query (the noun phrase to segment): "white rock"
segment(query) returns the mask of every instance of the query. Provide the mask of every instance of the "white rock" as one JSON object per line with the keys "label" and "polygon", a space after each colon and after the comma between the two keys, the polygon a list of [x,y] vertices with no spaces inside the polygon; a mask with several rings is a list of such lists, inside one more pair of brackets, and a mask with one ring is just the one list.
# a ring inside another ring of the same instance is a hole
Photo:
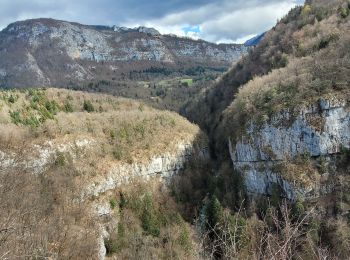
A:
{"label": "white rock", "polygon": [[[269,194],[268,188],[273,183],[278,183],[284,189],[285,193],[288,198],[295,198],[297,194],[305,196],[312,194],[319,194],[324,190],[329,191],[329,188],[318,187],[313,190],[303,190],[288,183],[279,176],[272,172],[273,162],[278,162],[288,160],[302,154],[307,154],[314,157],[323,156],[328,156],[339,152],[342,147],[350,148],[350,111],[346,106],[345,102],[334,100],[326,100],[322,99],[318,105],[302,109],[298,116],[288,125],[291,115],[286,111],[274,116],[270,123],[266,123],[260,128],[253,124],[246,130],[246,135],[237,141],[234,146],[229,139],[229,146],[231,158],[236,169],[244,172],[245,182],[248,192],[263,194]],[[310,122],[317,122],[316,127]],[[266,167],[259,167],[263,164]],[[257,163],[261,164],[257,168]],[[247,171],[247,165],[250,166]]]}

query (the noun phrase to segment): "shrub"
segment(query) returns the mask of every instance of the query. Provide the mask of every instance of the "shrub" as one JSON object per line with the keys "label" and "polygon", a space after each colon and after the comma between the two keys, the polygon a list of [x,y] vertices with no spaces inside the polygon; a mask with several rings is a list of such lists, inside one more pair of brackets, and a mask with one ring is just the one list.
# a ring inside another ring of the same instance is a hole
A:
{"label": "shrub", "polygon": [[341,7],[340,10],[340,14],[343,19],[345,19],[349,14],[349,9],[344,7]]}
{"label": "shrub", "polygon": [[304,15],[305,16],[310,14],[312,9],[311,10],[311,6],[307,4],[302,8],[302,13],[301,11],[302,15]]}
{"label": "shrub", "polygon": [[319,7],[321,8],[317,8],[315,11],[315,15],[317,20],[320,21],[321,21],[328,16],[328,10],[325,8]]}
{"label": "shrub", "polygon": [[114,149],[112,153],[113,153],[114,158],[118,160],[122,160],[123,156],[123,152],[121,148],[119,147],[118,147]]}
{"label": "shrub", "polygon": [[209,226],[210,227],[212,228],[216,226],[216,224],[218,224],[222,217],[223,211],[223,209],[218,199],[214,194],[211,198],[211,199],[207,208],[206,215]]}
{"label": "shrub", "polygon": [[111,199],[109,200],[111,201],[109,201],[111,209],[114,209],[116,206],[117,205],[117,201],[113,198]]}
{"label": "shrub", "polygon": [[56,114],[58,110],[58,106],[56,102],[55,101],[51,101],[47,100],[46,102],[45,100],[45,107],[47,110],[48,111],[52,114],[54,115]]}
{"label": "shrub", "polygon": [[120,210],[123,210],[126,205],[127,205],[127,203],[124,193],[120,192],[119,195],[120,195],[120,199],[119,206]]}
{"label": "shrub", "polygon": [[313,241],[316,243],[319,243],[320,241],[320,224],[318,220],[312,217],[309,223],[308,229],[308,233]]}
{"label": "shrub", "polygon": [[153,236],[158,237],[160,233],[160,221],[159,221],[153,204],[152,197],[148,194],[146,194],[143,201],[144,205],[143,212],[141,217],[142,227],[146,233]]}
{"label": "shrub", "polygon": [[8,97],[8,102],[11,103],[15,103],[15,97],[14,99],[13,95],[10,95],[9,99]]}
{"label": "shrub", "polygon": [[[30,116],[26,118],[21,122],[25,125],[35,128],[39,126],[41,122],[39,120],[36,116],[32,115],[30,115]],[[44,121],[44,120],[45,119],[41,120]]]}
{"label": "shrub", "polygon": [[64,107],[64,111],[68,113],[74,112],[73,106],[67,101],[66,103],[65,101]]}
{"label": "shrub", "polygon": [[327,164],[327,162],[324,156],[320,156],[319,159],[318,168],[321,174],[325,174],[326,173],[328,169]]}
{"label": "shrub", "polygon": [[17,125],[21,123],[22,123],[21,117],[20,116],[20,112],[18,111],[11,111],[9,112],[11,119],[12,123],[16,124]]}
{"label": "shrub", "polygon": [[118,247],[117,242],[116,240],[111,238],[108,238],[104,240],[104,244],[106,249],[106,254],[108,255],[112,255],[112,254],[117,252]]}
{"label": "shrub", "polygon": [[55,165],[58,166],[62,167],[63,166],[66,164],[66,159],[63,153],[61,152],[57,152],[56,154]]}
{"label": "shrub", "polygon": [[177,243],[187,252],[192,249],[191,248],[190,235],[188,230],[185,224],[183,223],[182,222],[180,233],[177,239]]}
{"label": "shrub", "polygon": [[350,161],[350,149],[344,146],[341,146],[340,149],[340,158],[339,163],[341,167],[347,167],[345,166],[349,165]]}
{"label": "shrub", "polygon": [[281,188],[278,184],[274,183],[272,183],[271,190],[271,205],[275,207],[278,207],[280,205],[282,192]]}
{"label": "shrub", "polygon": [[84,100],[83,107],[84,110],[90,113],[90,112],[94,112],[95,109],[94,108],[93,103],[92,105],[91,101],[87,100]]}
{"label": "shrub", "polygon": [[281,68],[286,67],[288,63],[288,59],[286,55],[278,54],[274,56],[270,59],[270,65],[272,69]]}
{"label": "shrub", "polygon": [[233,240],[234,244],[242,244],[245,238],[246,227],[247,223],[246,219],[237,214],[235,215],[233,215],[229,213],[227,213],[225,217],[225,222],[227,222],[228,223],[224,226],[227,226],[228,230],[228,232]]}
{"label": "shrub", "polygon": [[139,110],[139,111],[143,112],[144,110],[144,105],[142,104],[140,104],[138,108]]}
{"label": "shrub", "polygon": [[319,42],[317,46],[317,49],[320,50],[328,47],[330,43],[338,40],[339,38],[340,37],[336,34],[331,34],[327,36],[322,38]]}
{"label": "shrub", "polygon": [[305,209],[303,204],[301,200],[298,198],[295,202],[292,207],[292,210],[291,210],[293,218],[296,219],[297,219],[305,213]]}

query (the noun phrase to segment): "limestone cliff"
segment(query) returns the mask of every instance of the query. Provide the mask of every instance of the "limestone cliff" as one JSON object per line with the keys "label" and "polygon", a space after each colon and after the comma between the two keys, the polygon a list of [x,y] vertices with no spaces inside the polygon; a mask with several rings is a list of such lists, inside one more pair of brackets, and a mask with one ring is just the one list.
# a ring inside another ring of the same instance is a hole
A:
{"label": "limestone cliff", "polygon": [[[104,167],[105,171],[90,178],[85,182],[86,186],[82,188],[82,195],[82,199],[93,196],[99,196],[100,194],[116,188],[123,184],[127,184],[134,179],[148,180],[153,177],[159,177],[166,180],[181,170],[189,159],[194,156],[205,157],[209,157],[205,147],[199,147],[190,141],[184,141],[176,144],[177,149],[173,153],[169,152],[162,154],[155,155],[143,162],[137,162],[130,163],[114,161],[100,162],[105,164]],[[33,145],[29,150],[23,150],[20,154],[7,151],[0,151],[0,166],[2,170],[8,170],[19,167],[35,174],[40,174],[46,170],[60,156],[64,154],[68,155],[74,161],[82,161],[88,163],[88,159],[84,159],[86,153],[93,152],[96,148],[96,141],[91,138],[82,138],[70,143],[61,143],[53,141],[48,141],[41,145]]]}
{"label": "limestone cliff", "polygon": [[307,170],[299,174],[295,167],[288,176],[287,166],[291,164],[296,165],[294,161],[300,157],[315,159],[320,158],[329,164],[333,156],[350,147],[350,111],[345,102],[337,100],[329,100],[321,99],[317,105],[301,108],[299,113],[295,115],[288,111],[284,111],[274,116],[270,121],[261,126],[252,122],[246,131],[246,134],[234,143],[230,140],[229,145],[231,158],[236,169],[243,173],[248,193],[265,194],[271,194],[271,190],[274,183],[279,185],[287,198],[294,199],[298,196],[306,197],[311,196],[318,196],[329,193],[334,185],[332,182],[332,175],[328,172],[320,173],[316,170],[307,174]]}

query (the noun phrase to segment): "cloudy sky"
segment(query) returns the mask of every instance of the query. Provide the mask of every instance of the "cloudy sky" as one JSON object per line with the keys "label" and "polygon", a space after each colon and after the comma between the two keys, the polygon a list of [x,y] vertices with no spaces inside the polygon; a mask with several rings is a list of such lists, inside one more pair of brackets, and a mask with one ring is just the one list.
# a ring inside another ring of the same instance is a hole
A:
{"label": "cloudy sky", "polygon": [[12,22],[32,18],[48,17],[58,19],[79,22],[85,24],[114,25],[133,27],[141,25],[154,27],[162,33],[169,33],[203,39],[215,42],[241,42],[272,27],[278,19],[284,16],[293,6],[302,4],[304,0],[0,0],[0,30]]}

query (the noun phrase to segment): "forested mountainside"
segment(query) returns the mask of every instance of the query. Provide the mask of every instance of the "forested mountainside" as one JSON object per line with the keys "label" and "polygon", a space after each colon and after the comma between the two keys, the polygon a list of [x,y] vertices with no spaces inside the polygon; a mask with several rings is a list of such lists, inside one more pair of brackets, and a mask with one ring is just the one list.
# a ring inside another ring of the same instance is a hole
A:
{"label": "forested mountainside", "polygon": [[64,87],[70,84],[82,85],[101,80],[108,81],[122,79],[127,79],[130,73],[138,74],[147,73],[175,72],[184,73],[186,69],[195,68],[199,66],[206,68],[226,68],[235,60],[245,53],[246,47],[236,44],[215,44],[199,40],[155,33],[149,28],[129,30],[116,27],[106,27],[90,26],[50,19],[36,19],[12,23],[0,33],[1,75],[1,87],[51,86]]}
{"label": "forested mountainside", "polygon": [[145,100],[160,107],[177,110],[187,96],[200,92],[201,86],[211,82],[234,62],[247,52],[248,47],[238,44],[215,44],[204,41],[178,37],[173,35],[162,35],[153,28],[140,27],[132,29],[123,27],[91,26],[51,19],[35,19],[12,23],[0,32],[0,87],[7,88],[47,87],[51,86],[91,91],[101,91],[125,97]]}
{"label": "forested mountainside", "polygon": [[[307,8],[299,7],[291,10],[289,14],[276,24],[270,31],[266,32],[260,42],[256,47],[249,50],[249,54],[235,64],[233,68],[226,73],[217,84],[216,84],[197,100],[191,103],[184,109],[184,113],[193,118],[202,125],[207,128],[211,128],[216,127],[222,111],[228,107],[234,99],[238,89],[249,81],[256,77],[268,74],[272,71],[280,68],[285,68],[289,63],[291,68],[296,59],[302,62],[306,60],[312,60],[315,54],[319,53],[320,50],[333,46],[334,53],[338,47],[337,42],[344,43],[346,46],[339,46],[343,52],[336,53],[334,57],[327,51],[329,54],[328,59],[334,60],[327,66],[332,66],[342,54],[347,47],[344,42],[347,35],[348,23],[346,1],[306,1]],[[338,76],[346,77],[346,71],[339,71],[333,78],[337,78],[337,82],[344,85],[347,79],[338,79]],[[317,76],[320,77],[328,68],[320,65],[318,70],[323,69]],[[204,117],[196,114],[197,109],[196,104],[201,105],[201,112]],[[347,63],[346,56],[341,59]],[[322,78],[326,78],[329,74],[324,74]],[[348,69],[344,63],[343,70]],[[336,72],[333,67],[330,73]],[[310,63],[304,66],[311,67]],[[317,66],[314,64],[316,74]],[[205,108],[205,113],[202,112]]]}
{"label": "forested mountainside", "polygon": [[[243,207],[245,208],[242,240],[238,239],[233,247],[222,244],[223,255],[241,257],[247,253],[246,248],[256,247],[249,256],[258,259],[318,259],[326,256],[342,259],[348,258],[350,254],[348,247],[349,216],[350,202],[348,198],[350,183],[348,176],[349,171],[350,125],[349,95],[350,73],[350,40],[349,36],[350,26],[350,1],[336,0],[332,1],[312,0],[293,9],[269,31],[265,33],[259,44],[253,48],[224,75],[218,83],[211,87],[195,101],[190,101],[182,112],[207,130],[212,144],[212,153],[218,161],[218,190],[214,193],[222,204],[227,205],[231,202],[222,190],[230,190],[242,201],[240,190],[248,196],[243,203],[235,206],[240,216]],[[236,182],[231,188],[220,181],[228,170],[243,182]],[[220,227],[219,235],[214,241],[224,239],[229,229],[225,228],[225,218],[216,222]],[[255,240],[247,242],[247,233],[253,232],[260,242]],[[226,162],[232,163],[233,169],[224,168]],[[251,230],[252,226],[258,230],[258,234]],[[249,201],[250,206],[241,206]]]}
{"label": "forested mountainside", "polygon": [[[0,219],[0,255],[6,257],[100,259],[348,259],[350,255],[350,110],[349,106],[350,62],[350,2],[346,0],[307,0],[304,5],[295,7],[270,30],[218,80],[200,65],[194,72],[198,80],[176,71],[169,78],[160,76],[157,82],[138,78],[137,86],[150,92],[137,91],[127,81],[124,86],[137,98],[154,100],[153,105],[179,110],[189,121],[173,112],[156,110],[138,101],[102,94],[52,88],[11,89],[0,91],[0,184]],[[163,36],[153,29],[141,27],[133,29],[117,27],[87,26],[51,20],[34,20],[12,24],[0,34],[11,35],[17,44],[25,37],[36,48],[42,39],[50,39],[45,44],[60,44],[54,37],[64,23],[63,41],[70,35],[75,40],[52,51],[62,50],[67,65],[73,60],[83,68],[92,61],[99,77],[98,67],[111,64],[102,54],[89,60],[103,41],[97,35],[112,35],[106,43],[118,36],[121,43],[140,35],[164,42],[171,36]],[[76,49],[76,36],[83,32],[98,38],[94,48],[83,40],[81,48]],[[69,87],[120,94],[112,91],[108,81],[101,85],[93,83],[87,88],[73,84]],[[38,26],[27,34],[26,23]],[[182,99],[182,103],[172,104],[172,96]],[[167,92],[178,84],[176,92]],[[32,68],[24,61],[23,69]],[[44,50],[42,58],[49,57]],[[169,63],[179,65],[176,59]],[[155,100],[153,91],[159,94]]]}

